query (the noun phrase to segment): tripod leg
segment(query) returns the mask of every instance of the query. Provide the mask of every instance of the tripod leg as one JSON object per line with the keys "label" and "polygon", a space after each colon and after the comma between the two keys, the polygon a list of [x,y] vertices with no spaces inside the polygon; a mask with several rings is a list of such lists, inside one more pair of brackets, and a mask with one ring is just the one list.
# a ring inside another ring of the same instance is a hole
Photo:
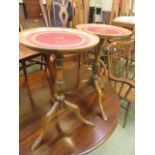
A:
{"label": "tripod leg", "polygon": [[45,117],[45,119],[43,123],[44,124],[43,127],[42,133],[40,135],[35,141],[32,146],[31,149],[33,151],[37,149],[41,143],[41,142],[45,135],[48,127],[51,120],[55,115],[58,110],[59,106],[59,102],[57,101],[56,101],[53,106],[48,112]]}
{"label": "tripod leg", "polygon": [[98,80],[96,80],[98,79],[94,80],[94,84],[98,95],[98,103],[101,114],[103,119],[106,120],[107,120],[107,118],[106,114],[103,109],[102,104],[102,92],[100,87],[99,84]]}
{"label": "tripod leg", "polygon": [[[107,117],[103,109],[102,104],[102,96],[103,98],[102,93],[101,86],[100,75],[101,61],[100,62],[101,53],[100,49],[97,49],[96,47],[95,54],[95,63],[93,65],[93,80],[95,88],[97,92],[98,98],[98,103],[101,114],[103,119],[106,120],[107,120]],[[103,42],[99,43],[102,44],[102,43]]]}
{"label": "tripod leg", "polygon": [[87,125],[92,126],[93,126],[95,125],[91,122],[87,120],[81,115],[80,110],[78,106],[66,100],[63,101],[66,109],[74,113],[79,119],[81,121]]}

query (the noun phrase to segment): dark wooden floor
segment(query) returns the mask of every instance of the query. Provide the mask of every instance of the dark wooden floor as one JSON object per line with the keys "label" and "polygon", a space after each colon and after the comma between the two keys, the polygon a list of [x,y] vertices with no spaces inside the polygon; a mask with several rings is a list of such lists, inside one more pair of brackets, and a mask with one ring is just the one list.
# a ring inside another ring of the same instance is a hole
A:
{"label": "dark wooden floor", "polygon": [[[118,97],[115,93],[111,88],[109,83],[105,82],[103,106],[108,117],[108,121],[103,121],[100,116],[96,100],[96,94],[92,86],[87,86],[82,88],[76,96],[68,97],[66,98],[79,106],[83,115],[89,120],[95,123],[95,127],[88,127],[82,123],[71,113],[67,111],[63,111],[59,113],[51,123],[43,142],[39,148],[34,152],[29,151],[32,144],[39,134],[42,128],[42,123],[44,116],[51,107],[50,100],[51,99],[49,86],[48,79],[44,71],[41,71],[30,74],[29,77],[28,84],[25,84],[23,76],[20,79],[20,141],[19,139],[20,147],[20,155],[71,155],[84,154],[94,149],[106,141],[110,136],[113,132],[117,124],[120,109]],[[76,84],[76,71],[74,67],[74,71],[69,70],[65,70],[65,77],[66,83],[71,86],[65,89],[71,89],[75,88]],[[83,70],[81,75],[85,75],[89,71]],[[89,77],[90,73],[86,75]]]}

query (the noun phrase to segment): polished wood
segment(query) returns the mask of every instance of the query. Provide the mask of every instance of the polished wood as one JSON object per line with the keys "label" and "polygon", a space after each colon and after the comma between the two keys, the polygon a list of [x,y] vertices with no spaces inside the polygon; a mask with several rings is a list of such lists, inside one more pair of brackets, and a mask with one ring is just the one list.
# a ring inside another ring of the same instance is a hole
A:
{"label": "polished wood", "polygon": [[[104,87],[103,93],[104,95],[104,100],[102,104],[107,113],[108,119],[107,121],[103,121],[100,116],[98,108],[95,103],[97,96],[93,88],[89,86],[81,88],[79,92],[74,96],[68,96],[67,99],[72,102],[76,103],[76,105],[80,107],[82,114],[88,119],[92,121],[95,125],[95,127],[87,127],[80,121],[69,111],[64,111],[57,114],[50,124],[45,137],[40,147],[36,151],[32,153],[30,149],[32,143],[36,138],[40,132],[42,127],[41,123],[43,117],[51,106],[51,98],[50,89],[47,78],[47,74],[41,71],[29,74],[29,81],[26,85],[22,76],[20,79],[20,154],[25,155],[32,155],[30,154],[39,155],[57,155],[61,154],[65,155],[78,154],[85,154],[93,150],[98,147],[106,141],[111,135],[116,127],[118,120],[120,107],[118,98],[116,94],[111,87],[107,80],[103,79]],[[65,84],[65,90],[66,92],[76,87],[76,77],[77,73],[74,68],[74,66],[70,66],[65,69],[64,73],[64,77],[67,84]],[[90,78],[91,74],[88,69],[83,67],[80,71],[80,78],[83,79]]]}
{"label": "polished wood", "polygon": [[134,48],[134,40],[129,40],[131,41],[120,41],[111,43],[108,47],[108,64],[109,74],[109,78],[113,87],[120,97],[127,101],[128,103],[125,116],[124,119],[124,126],[123,124],[124,128],[127,122],[127,119],[130,107],[131,104],[135,102],[135,77],[134,79],[135,73],[134,75],[135,69],[135,64],[134,59],[132,56],[132,48]]}

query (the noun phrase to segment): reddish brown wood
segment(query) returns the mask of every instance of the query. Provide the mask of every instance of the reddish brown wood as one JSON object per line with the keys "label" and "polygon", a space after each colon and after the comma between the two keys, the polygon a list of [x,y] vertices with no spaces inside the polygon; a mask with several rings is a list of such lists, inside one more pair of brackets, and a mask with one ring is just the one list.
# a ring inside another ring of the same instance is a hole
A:
{"label": "reddish brown wood", "polygon": [[42,18],[42,16],[41,9],[39,5],[39,1],[37,0],[25,0],[25,5],[27,18]]}
{"label": "reddish brown wood", "polygon": [[19,19],[25,19],[25,11],[24,4],[23,3],[19,3]]}
{"label": "reddish brown wood", "polygon": [[[34,73],[29,76],[29,83],[25,84],[22,76],[20,79],[20,154],[23,155],[62,155],[80,154],[84,154],[91,151],[106,141],[110,137],[114,130],[117,124],[120,109],[119,102],[118,98],[116,94],[112,89],[109,83],[105,81],[104,95],[104,99],[103,106],[106,112],[108,120],[104,122],[99,114],[100,113],[98,107],[96,103],[96,95],[93,87],[87,86],[82,88],[76,95],[71,97],[67,97],[68,100],[73,102],[77,104],[80,108],[83,115],[89,120],[95,123],[95,127],[89,127],[85,125],[75,117],[75,115],[67,111],[63,111],[59,113],[51,123],[46,135],[40,147],[33,153],[29,150],[32,144],[36,138],[40,133],[41,129],[41,123],[46,112],[50,109],[51,105],[51,97],[49,84],[45,73],[41,71]],[[76,76],[77,74],[74,66],[70,66],[72,67],[67,67],[64,72],[65,76],[65,86],[68,86],[65,91],[75,88],[76,84]],[[90,74],[86,68],[83,68],[80,73],[82,79],[90,76]]]}

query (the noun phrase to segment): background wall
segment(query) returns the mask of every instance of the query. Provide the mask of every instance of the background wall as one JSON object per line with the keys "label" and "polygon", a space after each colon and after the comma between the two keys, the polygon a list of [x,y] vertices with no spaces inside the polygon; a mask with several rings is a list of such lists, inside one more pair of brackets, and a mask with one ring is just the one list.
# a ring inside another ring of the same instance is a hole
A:
{"label": "background wall", "polygon": [[[90,0],[90,5],[91,7],[95,6],[98,7],[102,6],[102,10],[105,11],[111,11],[112,7],[112,4],[113,0]],[[131,0],[127,0],[127,3],[131,5]],[[135,12],[135,5],[133,8],[133,12]]]}
{"label": "background wall", "polygon": [[111,11],[112,7],[112,1],[114,0],[90,0],[90,5],[91,7],[95,6],[98,7],[102,7],[102,10],[105,11]]}
{"label": "background wall", "polygon": [[113,0],[101,0],[102,2],[102,10],[105,11],[111,11],[112,9],[112,4]]}

